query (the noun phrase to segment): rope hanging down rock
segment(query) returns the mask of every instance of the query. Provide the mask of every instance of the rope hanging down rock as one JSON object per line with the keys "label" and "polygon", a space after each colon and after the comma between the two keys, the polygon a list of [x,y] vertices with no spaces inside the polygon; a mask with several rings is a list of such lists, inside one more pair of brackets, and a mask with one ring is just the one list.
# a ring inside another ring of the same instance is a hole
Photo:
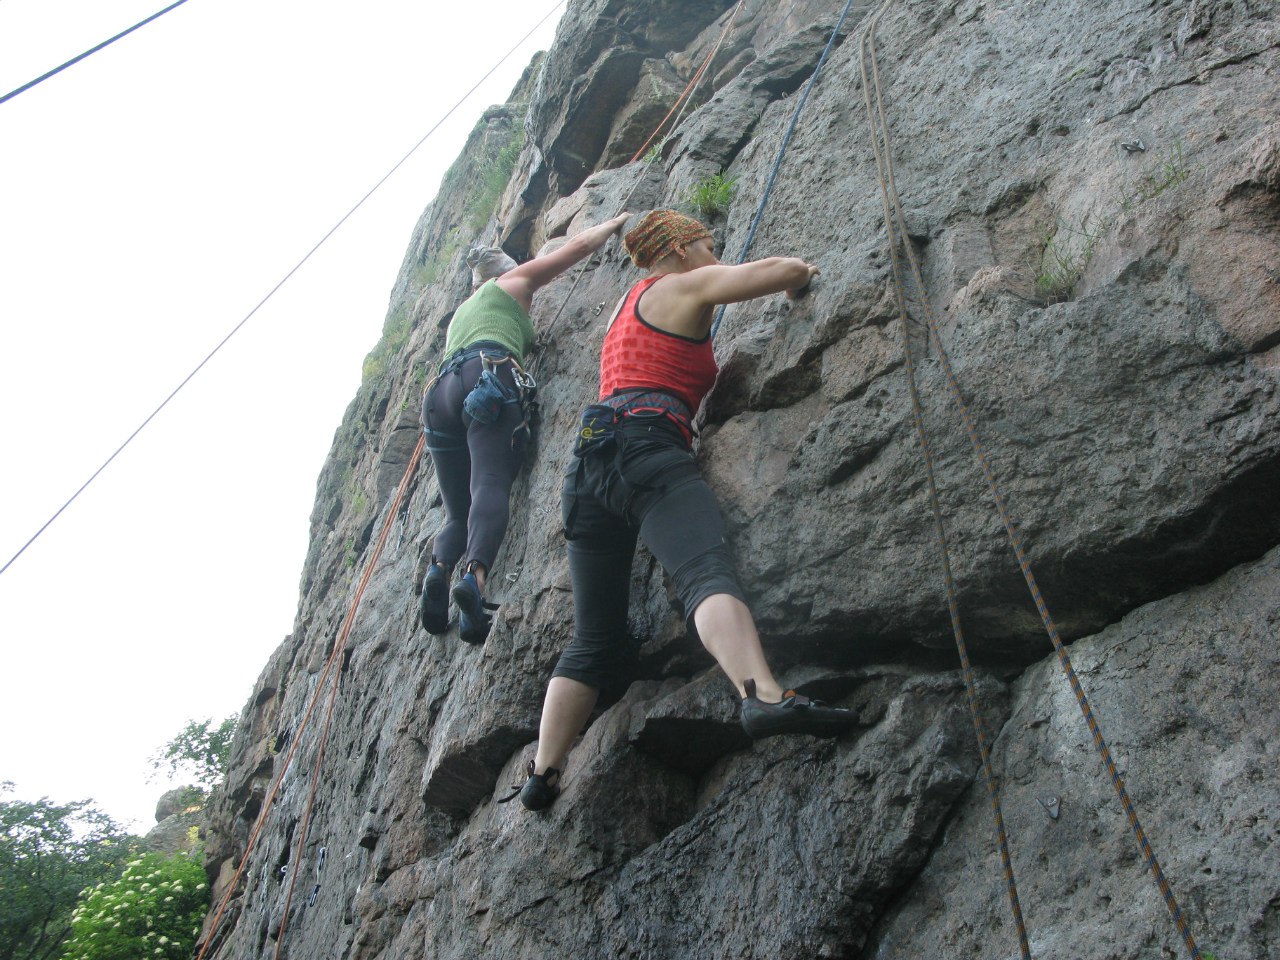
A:
{"label": "rope hanging down rock", "polygon": [[[358,607],[385,545],[397,514],[399,504],[409,486],[425,445],[425,434],[422,434],[401,480],[378,540],[361,576],[338,637],[305,710],[280,770],[262,804],[261,810],[246,844],[246,849],[229,884],[196,959],[201,960],[215,940],[219,923],[243,874],[261,831],[271,813],[276,796],[308,727],[314,710],[331,674],[333,678],[323,731],[315,762],[301,834],[295,846],[300,854],[304,849],[314,796],[341,678],[341,670],[334,671],[335,664],[344,654]],[[288,908],[297,874],[294,870],[277,939],[277,956],[287,922]]]}
{"label": "rope hanging down rock", "polygon": [[[879,179],[897,302],[913,419],[925,466],[930,505],[940,549],[950,619],[959,656],[969,709],[979,749],[1009,901],[1022,957],[1030,960],[1031,954],[1012,864],[1002,810],[998,780],[992,767],[990,750],[979,707],[975,680],[961,624],[947,536],[941,510],[932,453],[925,427],[917,379],[914,352],[904,291],[906,286],[900,250],[910,242],[904,231],[898,231],[890,209],[889,191],[885,186],[892,174],[888,129],[885,120],[875,52],[875,33],[880,19],[892,1],[886,0],[860,31],[858,53],[864,100]],[[919,300],[926,301],[922,288],[917,290]],[[868,59],[872,66],[869,74]]]}
{"label": "rope hanging down rock", "polygon": [[[897,191],[874,43],[876,24],[891,0],[887,0],[870,20],[860,50],[864,97],[877,163],[896,296],[903,329],[904,350],[913,409],[928,478],[931,505],[941,546],[949,607],[990,792],[1005,873],[1023,956],[1031,957],[1010,864],[996,785],[976,706],[971,668],[958,618],[958,607],[928,441],[923,426],[910,338],[907,286],[914,283],[916,306],[925,319],[929,341],[933,347],[1019,565],[1046,630],[1089,729],[1096,750],[1104,764],[1148,867],[1193,960],[1202,956],[1138,818],[1132,802],[1038,586],[1004,496],[977,433],[940,336],[935,315],[925,287],[918,258],[909,238],[904,213]],[[904,257],[910,269],[909,278],[903,264]]]}
{"label": "rope hanging down rock", "polygon": [[[764,210],[772,191],[785,154],[801,113],[841,29],[852,4],[852,0],[847,0],[811,76],[796,106],[764,188],[746,239],[735,263],[740,264],[744,262],[752,244]],[[714,339],[724,315],[727,306],[723,304],[718,308],[709,335]]]}

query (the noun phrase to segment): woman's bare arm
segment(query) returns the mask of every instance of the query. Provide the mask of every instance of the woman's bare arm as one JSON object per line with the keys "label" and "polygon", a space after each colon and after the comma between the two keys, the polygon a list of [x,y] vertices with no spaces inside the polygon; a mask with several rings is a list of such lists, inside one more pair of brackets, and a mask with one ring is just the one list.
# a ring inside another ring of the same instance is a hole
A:
{"label": "woman's bare arm", "polygon": [[780,292],[793,293],[805,288],[819,269],[799,258],[775,257],[736,265],[710,264],[684,273],[671,273],[644,294],[643,314],[648,322],[662,329],[685,336],[700,337],[706,333],[710,308],[720,304],[740,302]]}
{"label": "woman's bare arm", "polygon": [[495,282],[528,311],[531,307],[532,297],[535,291],[550,282],[566,270],[603,246],[612,234],[620,231],[630,217],[629,213],[624,212],[606,221],[581,231],[555,250],[519,265],[498,278]]}

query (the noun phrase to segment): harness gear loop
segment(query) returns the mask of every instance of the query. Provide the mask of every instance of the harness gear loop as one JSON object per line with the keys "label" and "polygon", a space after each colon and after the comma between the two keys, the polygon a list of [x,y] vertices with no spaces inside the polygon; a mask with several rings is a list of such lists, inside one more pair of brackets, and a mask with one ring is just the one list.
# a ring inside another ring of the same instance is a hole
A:
{"label": "harness gear loop", "polygon": [[482,352],[481,356],[484,369],[491,372],[503,363],[511,365],[513,381],[517,390],[516,402],[520,404],[522,420],[512,433],[512,445],[514,448],[516,435],[523,431],[531,443],[540,408],[537,399],[538,386],[535,377],[520,364],[513,355],[507,353],[491,355]]}

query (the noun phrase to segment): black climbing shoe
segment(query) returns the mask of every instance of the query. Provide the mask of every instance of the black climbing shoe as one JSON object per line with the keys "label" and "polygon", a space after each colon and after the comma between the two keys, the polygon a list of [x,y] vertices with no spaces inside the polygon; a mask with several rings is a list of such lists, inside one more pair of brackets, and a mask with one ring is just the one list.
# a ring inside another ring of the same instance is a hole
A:
{"label": "black climbing shoe", "polygon": [[447,632],[449,623],[448,616],[448,572],[442,567],[432,561],[423,582],[420,611],[420,617],[423,628],[431,634],[440,635]]}
{"label": "black climbing shoe", "polygon": [[857,713],[847,709],[832,707],[819,700],[813,700],[790,691],[785,692],[782,702],[770,703],[759,700],[755,695],[755,681],[748,678],[744,685],[748,695],[741,701],[741,724],[748,735],[756,740],[782,734],[808,734],[818,736],[834,736],[858,725]]}
{"label": "black climbing shoe", "polygon": [[560,770],[550,767],[541,775],[534,773],[535,762],[531,759],[528,764],[528,777],[524,785],[513,787],[512,793],[497,802],[506,803],[518,796],[525,807],[531,811],[541,811],[549,808],[560,793]]}
{"label": "black climbing shoe", "polygon": [[474,644],[482,644],[489,633],[492,622],[491,610],[497,609],[497,605],[485,602],[472,572],[467,572],[454,586],[451,593],[454,603],[459,607],[459,635],[463,641]]}

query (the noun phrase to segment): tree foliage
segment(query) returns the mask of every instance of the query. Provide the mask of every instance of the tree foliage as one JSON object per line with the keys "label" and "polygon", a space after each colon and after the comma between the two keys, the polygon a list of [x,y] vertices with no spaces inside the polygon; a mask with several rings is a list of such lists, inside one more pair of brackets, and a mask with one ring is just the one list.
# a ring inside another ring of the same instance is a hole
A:
{"label": "tree foliage", "polygon": [[212,718],[201,721],[189,721],[182,731],[151,758],[152,767],[169,775],[189,777],[205,789],[209,789],[222,780],[228,768],[232,741],[238,718],[231,715],[215,727]]}
{"label": "tree foliage", "polygon": [[62,960],[189,960],[210,900],[204,873],[198,861],[184,852],[170,857],[148,852],[129,862],[119,879],[88,889],[73,913],[73,933]]}
{"label": "tree foliage", "polygon": [[[69,933],[72,910],[81,891],[120,873],[142,844],[87,800],[59,805],[45,798],[32,802],[1,798],[0,803],[0,960],[48,960],[59,955],[61,944]],[[13,791],[13,783],[0,783],[0,797]]]}

